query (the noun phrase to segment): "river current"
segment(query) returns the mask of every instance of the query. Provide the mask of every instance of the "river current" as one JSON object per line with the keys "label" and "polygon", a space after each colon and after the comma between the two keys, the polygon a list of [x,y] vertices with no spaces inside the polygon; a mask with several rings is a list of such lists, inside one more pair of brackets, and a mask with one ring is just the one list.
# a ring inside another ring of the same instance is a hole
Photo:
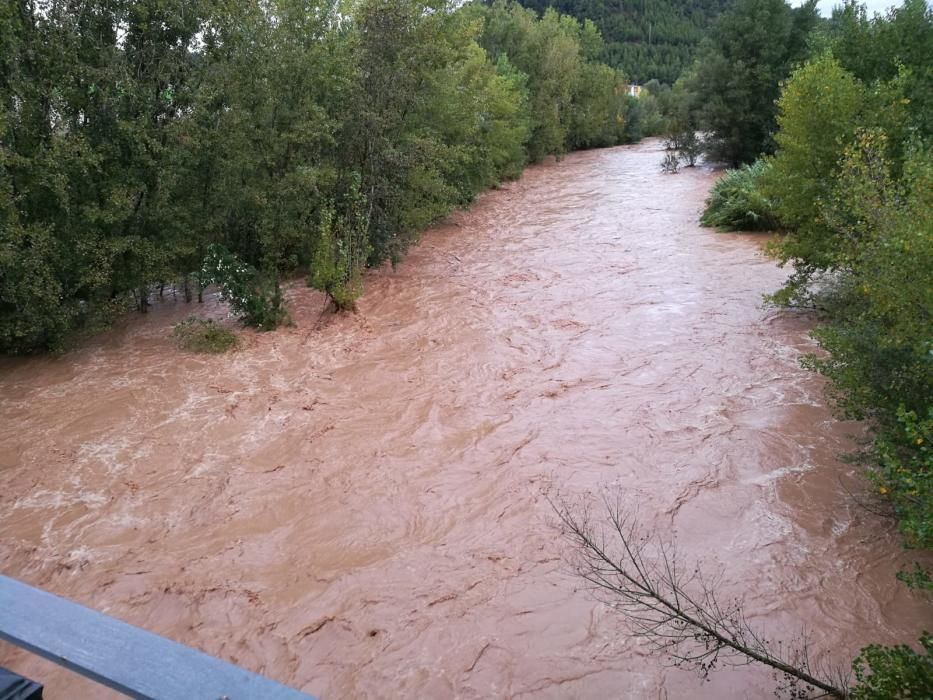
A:
{"label": "river current", "polygon": [[[720,573],[722,596],[743,598],[748,618],[768,636],[789,638],[806,630],[817,657],[844,666],[867,643],[911,642],[931,623],[929,609],[893,578],[912,558],[902,551],[893,524],[862,505],[870,496],[857,468],[838,459],[863,435],[860,425],[835,421],[825,404],[822,380],[798,366],[800,354],[813,350],[807,317],[763,307],[762,295],[778,288],[787,274],[761,253],[762,236],[717,233],[696,223],[714,174],[701,168],[663,175],[659,142],[579,153],[538,166],[427,232],[398,267],[369,273],[357,315],[322,315],[323,299],[297,283],[287,290],[294,326],[265,334],[243,333],[243,348],[225,357],[181,354],[169,338],[170,325],[192,313],[224,319],[226,310],[210,297],[202,308],[168,299],[60,358],[6,359],[0,366],[0,571],[324,698],[772,698],[771,673],[752,667],[715,671],[706,682],[658,657],[571,573],[546,495],[620,494],[647,525],[675,538],[680,554]],[[0,642],[0,664],[46,682],[48,698],[110,697],[98,687]]]}

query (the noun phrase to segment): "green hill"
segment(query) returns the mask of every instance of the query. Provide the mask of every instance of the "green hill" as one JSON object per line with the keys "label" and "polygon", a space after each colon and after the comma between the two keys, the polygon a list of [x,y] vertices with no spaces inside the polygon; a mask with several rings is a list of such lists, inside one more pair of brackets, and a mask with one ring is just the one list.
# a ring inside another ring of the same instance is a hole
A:
{"label": "green hill", "polygon": [[599,27],[605,41],[605,62],[622,70],[628,78],[641,83],[653,78],[672,84],[692,60],[697,46],[710,25],[724,9],[732,4],[732,0],[520,0],[521,4],[540,13],[552,6],[560,12],[582,19],[589,18]]}

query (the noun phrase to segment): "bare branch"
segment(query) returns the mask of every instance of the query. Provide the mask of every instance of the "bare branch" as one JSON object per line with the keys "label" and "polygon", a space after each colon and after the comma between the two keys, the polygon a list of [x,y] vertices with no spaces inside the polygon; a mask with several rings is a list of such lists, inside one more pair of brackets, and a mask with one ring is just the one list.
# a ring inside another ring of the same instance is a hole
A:
{"label": "bare branch", "polygon": [[635,635],[646,639],[655,650],[669,655],[676,665],[689,665],[705,676],[720,663],[742,665],[754,662],[766,665],[780,674],[779,689],[796,699],[823,697],[848,698],[847,674],[837,669],[814,668],[810,661],[809,642],[805,636],[786,649],[781,642],[771,643],[751,627],[738,600],[723,603],[716,594],[722,574],[707,578],[697,566],[686,575],[673,545],[640,528],[636,516],[627,514],[620,499],[612,501],[604,494],[606,519],[594,524],[589,504],[585,501],[573,506],[562,500],[548,499],[557,516],[562,534],[573,546],[575,572],[590,585],[597,596],[626,619]]}

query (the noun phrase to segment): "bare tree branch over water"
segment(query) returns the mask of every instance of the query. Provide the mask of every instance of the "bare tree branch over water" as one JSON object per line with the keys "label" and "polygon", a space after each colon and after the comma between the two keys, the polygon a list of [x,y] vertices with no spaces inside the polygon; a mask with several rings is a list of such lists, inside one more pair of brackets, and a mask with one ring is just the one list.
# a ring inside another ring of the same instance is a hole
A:
{"label": "bare tree branch over water", "polygon": [[575,573],[588,583],[597,597],[625,618],[635,635],[646,639],[655,650],[671,657],[675,665],[695,669],[704,678],[719,665],[744,665],[757,662],[774,669],[779,680],[778,692],[797,700],[825,697],[849,698],[847,673],[841,669],[825,667],[812,661],[806,636],[790,644],[764,638],[749,622],[738,599],[723,601],[717,594],[721,580],[683,562],[672,543],[640,526],[637,516],[624,508],[621,499],[612,500],[604,494],[605,518],[594,518],[590,502],[571,503],[559,498],[549,501],[558,517],[561,534],[572,546],[571,562]]}

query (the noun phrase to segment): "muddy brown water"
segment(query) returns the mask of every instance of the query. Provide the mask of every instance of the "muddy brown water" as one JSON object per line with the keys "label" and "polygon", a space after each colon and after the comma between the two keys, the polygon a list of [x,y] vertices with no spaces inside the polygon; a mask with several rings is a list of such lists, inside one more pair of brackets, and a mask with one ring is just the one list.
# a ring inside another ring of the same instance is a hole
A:
{"label": "muddy brown water", "polygon": [[[646,523],[676,535],[681,553],[723,569],[722,594],[743,596],[751,621],[769,635],[788,636],[805,628],[822,657],[845,664],[863,643],[912,640],[931,622],[929,609],[894,580],[894,571],[908,561],[889,522],[861,508],[849,494],[866,489],[855,468],[838,461],[860,428],[834,420],[824,404],[821,380],[798,367],[799,353],[809,350],[807,319],[762,308],[761,295],[776,288],[786,275],[760,253],[761,239],[702,230],[695,222],[714,175],[700,169],[662,176],[658,143],[574,154],[561,161],[530,168],[519,182],[482,196],[474,207],[428,232],[399,267],[370,274],[358,315],[320,318],[321,298],[297,285],[288,291],[295,327],[266,334],[244,334],[244,348],[221,358],[180,354],[167,338],[169,325],[192,312],[224,317],[215,300],[199,308],[169,301],[61,358],[4,361],[0,371],[0,571],[325,698],[380,697],[469,698],[752,698],[772,696],[771,674],[751,668],[721,670],[705,682],[657,657],[569,573],[543,492],[582,494],[619,489]],[[49,698],[109,696],[103,690],[7,646],[0,646],[0,663],[47,682]]]}

